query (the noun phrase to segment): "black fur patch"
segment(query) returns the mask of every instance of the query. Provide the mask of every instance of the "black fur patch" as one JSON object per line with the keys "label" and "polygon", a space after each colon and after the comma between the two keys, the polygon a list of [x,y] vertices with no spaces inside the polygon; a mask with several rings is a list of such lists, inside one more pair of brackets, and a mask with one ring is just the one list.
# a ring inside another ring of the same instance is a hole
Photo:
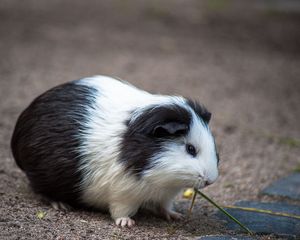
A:
{"label": "black fur patch", "polygon": [[[180,106],[173,104],[174,105],[156,106],[150,107],[142,112],[137,118],[132,121],[128,120],[127,124],[128,128],[123,137],[123,140],[121,144],[121,154],[120,161],[124,163],[127,169],[140,178],[144,170],[151,168],[151,164],[150,159],[163,149],[162,147],[165,142],[171,139],[177,138],[183,135],[187,134],[192,118],[191,113],[186,109]],[[180,127],[174,131],[161,131],[157,132],[157,127],[164,126],[170,122],[172,126],[177,124]]]}
{"label": "black fur patch", "polygon": [[187,103],[194,111],[198,116],[204,120],[204,122],[209,123],[209,122],[211,118],[211,114],[206,108],[195,101],[188,99],[187,98]]}
{"label": "black fur patch", "polygon": [[79,171],[80,155],[78,148],[81,144],[81,140],[77,135],[84,127],[82,123],[86,120],[86,107],[91,106],[94,101],[92,96],[95,89],[85,86],[72,83],[66,83],[50,90],[35,99],[24,112],[20,115],[15,128],[11,142],[12,153],[17,163],[26,173],[30,181],[33,188],[36,192],[44,195],[52,200],[65,202],[73,206],[78,204],[80,192],[78,186],[82,178],[81,172]]}

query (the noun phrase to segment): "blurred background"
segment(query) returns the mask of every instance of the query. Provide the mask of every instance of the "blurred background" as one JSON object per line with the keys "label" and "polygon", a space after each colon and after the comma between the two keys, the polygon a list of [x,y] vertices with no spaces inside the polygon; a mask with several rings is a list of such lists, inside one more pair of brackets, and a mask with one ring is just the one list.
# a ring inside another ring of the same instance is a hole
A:
{"label": "blurred background", "polygon": [[[296,0],[258,0],[246,1],[224,0],[169,0],[159,1],[131,0],[89,1],[71,0],[29,0],[25,1],[9,0],[0,0],[0,158],[1,163],[0,170],[2,201],[2,212],[6,211],[6,215],[10,215],[9,205],[19,205],[18,197],[24,199],[26,207],[34,202],[34,207],[40,206],[28,189],[24,175],[16,167],[10,154],[9,142],[15,122],[19,114],[35,97],[51,87],[64,82],[98,74],[103,74],[122,78],[143,89],[164,94],[180,94],[197,100],[208,108],[213,114],[211,125],[220,151],[221,161],[221,175],[218,182],[206,189],[210,196],[221,203],[230,203],[242,199],[258,199],[260,190],[276,179],[300,168],[300,120],[300,2]],[[214,229],[212,225],[201,230],[206,231]],[[22,215],[27,211],[24,207],[19,209]],[[177,206],[184,208],[187,203],[181,203]]]}

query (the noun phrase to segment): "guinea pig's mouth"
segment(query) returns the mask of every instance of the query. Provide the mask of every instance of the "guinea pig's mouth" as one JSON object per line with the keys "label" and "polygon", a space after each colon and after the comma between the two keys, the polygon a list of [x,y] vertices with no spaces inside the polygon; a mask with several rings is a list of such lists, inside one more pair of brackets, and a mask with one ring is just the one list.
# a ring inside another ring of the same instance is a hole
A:
{"label": "guinea pig's mouth", "polygon": [[209,182],[205,180],[201,177],[200,176],[194,185],[194,188],[199,189],[200,189],[204,188],[209,185]]}

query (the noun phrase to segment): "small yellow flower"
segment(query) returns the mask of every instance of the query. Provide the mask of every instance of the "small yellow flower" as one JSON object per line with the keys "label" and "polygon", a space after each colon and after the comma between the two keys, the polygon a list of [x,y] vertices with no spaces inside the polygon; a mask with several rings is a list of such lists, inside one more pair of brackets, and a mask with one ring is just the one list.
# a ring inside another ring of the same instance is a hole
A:
{"label": "small yellow flower", "polygon": [[183,194],[183,197],[189,199],[191,199],[193,197],[194,193],[194,189],[193,188],[189,188],[185,190]]}
{"label": "small yellow flower", "polygon": [[46,213],[47,212],[39,211],[36,213],[37,218],[42,219],[45,217]]}

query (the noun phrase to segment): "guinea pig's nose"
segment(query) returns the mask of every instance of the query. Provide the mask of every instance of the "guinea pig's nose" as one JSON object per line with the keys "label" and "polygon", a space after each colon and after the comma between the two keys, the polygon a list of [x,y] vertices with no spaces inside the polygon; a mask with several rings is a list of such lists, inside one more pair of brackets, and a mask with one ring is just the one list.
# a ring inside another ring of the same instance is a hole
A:
{"label": "guinea pig's nose", "polygon": [[205,182],[204,180],[204,185],[207,186],[211,184],[211,182],[207,180]]}

